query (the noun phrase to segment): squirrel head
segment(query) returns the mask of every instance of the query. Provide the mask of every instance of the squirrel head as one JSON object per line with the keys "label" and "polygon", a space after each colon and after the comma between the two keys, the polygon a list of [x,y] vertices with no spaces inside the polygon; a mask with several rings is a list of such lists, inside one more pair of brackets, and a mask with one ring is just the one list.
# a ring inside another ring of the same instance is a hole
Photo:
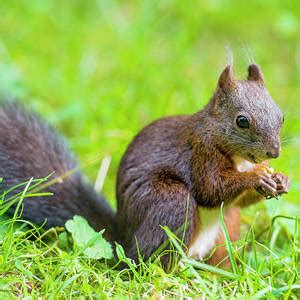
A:
{"label": "squirrel head", "polygon": [[209,106],[210,115],[213,119],[216,134],[215,139],[218,143],[218,146],[225,150],[229,156],[237,155],[253,162],[258,163],[266,159],[275,158],[279,156],[280,152],[280,132],[283,122],[283,113],[270,95],[265,85],[263,74],[259,66],[255,64],[251,64],[248,68],[248,75],[247,80],[235,80],[232,66],[228,65],[221,74],[219,79],[217,88],[213,98]]}

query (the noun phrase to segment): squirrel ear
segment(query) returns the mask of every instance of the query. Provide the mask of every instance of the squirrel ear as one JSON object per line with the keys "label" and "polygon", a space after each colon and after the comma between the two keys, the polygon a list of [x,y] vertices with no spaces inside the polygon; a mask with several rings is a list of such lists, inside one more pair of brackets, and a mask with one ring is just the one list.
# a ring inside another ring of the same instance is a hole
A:
{"label": "squirrel ear", "polygon": [[220,76],[218,82],[218,87],[223,90],[226,91],[232,90],[235,86],[236,85],[235,83],[233,69],[232,65],[228,65],[223,71]]}
{"label": "squirrel ear", "polygon": [[258,83],[263,85],[264,83],[264,76],[259,66],[255,64],[250,64],[248,68],[248,80],[253,81],[257,81]]}

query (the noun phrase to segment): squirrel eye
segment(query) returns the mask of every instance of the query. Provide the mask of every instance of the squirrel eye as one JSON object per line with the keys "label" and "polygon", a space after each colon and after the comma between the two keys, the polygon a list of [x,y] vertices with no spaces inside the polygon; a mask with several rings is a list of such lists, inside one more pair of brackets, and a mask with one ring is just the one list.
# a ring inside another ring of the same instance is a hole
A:
{"label": "squirrel eye", "polygon": [[247,118],[248,117],[242,116],[244,115],[239,115],[238,117],[237,115],[236,123],[238,127],[242,128],[246,129],[244,128],[249,128],[249,122]]}

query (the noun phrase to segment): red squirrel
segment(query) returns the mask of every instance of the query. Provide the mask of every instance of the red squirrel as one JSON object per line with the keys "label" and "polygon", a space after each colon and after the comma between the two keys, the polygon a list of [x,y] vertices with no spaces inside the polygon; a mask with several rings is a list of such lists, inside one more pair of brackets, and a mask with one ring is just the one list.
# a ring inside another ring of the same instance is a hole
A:
{"label": "red squirrel", "polygon": [[[220,76],[215,93],[205,108],[194,114],[163,118],[149,125],[140,132],[129,146],[121,161],[117,182],[117,197],[118,201],[117,218],[118,230],[121,234],[120,239],[128,255],[136,259],[139,252],[146,259],[166,240],[167,236],[160,226],[165,225],[175,232],[182,228],[178,236],[183,239],[188,248],[187,254],[199,260],[207,257],[216,245],[224,243],[219,222],[220,206],[224,203],[225,220],[231,240],[237,240],[239,235],[240,219],[240,208],[268,197],[274,197],[288,191],[289,179],[281,173],[270,174],[265,160],[278,157],[280,152],[280,131],[283,121],[283,114],[271,97],[264,84],[264,77],[258,65],[249,65],[247,80],[240,81],[234,79],[233,69],[231,65],[227,66]],[[224,248],[219,247],[211,258],[210,263],[219,263],[226,254]],[[188,226],[183,230],[187,213]],[[165,264],[168,260],[167,254],[162,260]]]}
{"label": "red squirrel", "polygon": [[[64,226],[65,222],[75,214],[84,216],[96,230],[106,228],[105,235],[108,240],[120,242],[129,258],[137,260],[140,254],[146,260],[167,242],[167,236],[161,226],[166,225],[182,239],[187,247],[187,254],[197,259],[205,259],[217,245],[225,243],[219,223],[220,206],[224,203],[225,220],[231,240],[237,240],[239,236],[240,218],[240,208],[267,198],[275,197],[289,191],[289,180],[287,176],[274,172],[268,167],[267,160],[278,157],[280,153],[280,132],[283,122],[283,114],[271,97],[265,86],[262,71],[258,65],[253,64],[248,67],[248,80],[235,80],[233,72],[233,67],[229,64],[220,75],[215,93],[205,108],[194,114],[162,118],[145,127],[130,144],[121,161],[117,178],[117,213],[113,212],[102,195],[97,194],[89,183],[84,181],[80,172],[76,167],[76,162],[64,139],[50,126],[33,113],[16,104],[2,104],[0,108],[0,158],[2,183],[0,187],[1,192],[33,177],[44,177],[55,170],[54,178],[74,170],[70,175],[47,187],[47,191],[52,192],[53,196],[25,198],[24,203],[23,217],[39,224],[46,220],[45,227]],[[210,258],[209,263],[216,264],[223,260],[226,255],[225,247],[218,247]],[[165,266],[170,259],[167,251],[160,259]],[[9,193],[19,193],[23,187],[19,187]]]}

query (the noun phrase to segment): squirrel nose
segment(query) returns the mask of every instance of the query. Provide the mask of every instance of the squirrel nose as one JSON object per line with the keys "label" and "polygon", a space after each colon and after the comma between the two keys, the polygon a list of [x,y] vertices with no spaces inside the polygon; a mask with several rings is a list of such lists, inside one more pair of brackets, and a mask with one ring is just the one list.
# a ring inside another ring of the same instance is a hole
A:
{"label": "squirrel nose", "polygon": [[277,143],[276,145],[272,145],[274,146],[269,150],[266,153],[266,155],[270,158],[277,158],[279,155],[281,150],[279,145]]}

